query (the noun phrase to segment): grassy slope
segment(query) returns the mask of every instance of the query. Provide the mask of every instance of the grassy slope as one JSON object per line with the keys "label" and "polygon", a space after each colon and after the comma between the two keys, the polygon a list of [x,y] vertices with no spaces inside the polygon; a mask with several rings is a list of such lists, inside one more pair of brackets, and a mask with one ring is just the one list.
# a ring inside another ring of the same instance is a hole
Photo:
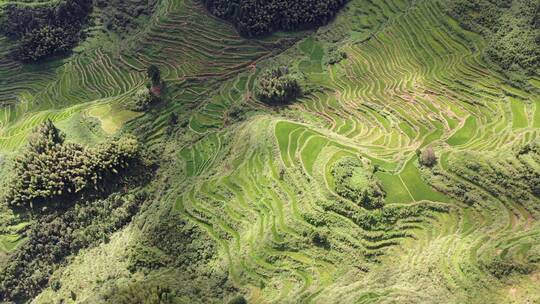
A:
{"label": "grassy slope", "polygon": [[[432,144],[438,153],[459,153],[463,151],[508,151],[512,146],[538,137],[538,99],[532,94],[510,87],[481,60],[482,39],[459,28],[435,1],[353,0],[331,25],[324,27],[270,62],[276,41],[294,40],[294,35],[277,34],[260,42],[240,39],[229,26],[206,15],[201,7],[190,1],[163,1],[148,27],[113,47],[100,36],[80,49],[85,51],[46,67],[20,67],[6,59],[0,59],[0,100],[11,105],[3,109],[1,149],[8,152],[20,146],[31,127],[47,117],[63,123],[69,135],[72,121],[81,115],[104,117],[102,109],[115,106],[144,83],[144,67],[149,63],[159,63],[169,87],[170,99],[158,109],[127,124],[156,149],[171,157],[161,174],[168,177],[169,188],[156,202],[165,206],[174,205],[178,215],[198,223],[221,248],[215,264],[226,265],[233,283],[247,293],[252,302],[286,302],[401,303],[480,303],[534,300],[540,296],[533,288],[537,273],[502,284],[479,267],[477,259],[487,252],[513,246],[538,251],[538,232],[537,213],[513,202],[499,201],[491,205],[466,207],[433,190],[421,180],[413,159],[415,149]],[[388,203],[395,206],[420,204],[451,206],[449,213],[432,212],[403,219],[385,231],[367,231],[353,221],[353,215],[326,208],[329,201],[357,214],[365,212],[350,202],[338,201],[332,189],[328,171],[333,161],[346,154],[365,156],[385,170],[378,174],[388,195]],[[305,73],[307,84],[323,88],[278,113],[252,99],[253,81],[259,70],[275,63],[288,63]],[[116,241],[82,254],[59,275],[66,282],[58,295],[47,289],[40,301],[67,296],[76,281],[83,297],[101,285],[101,281],[82,280],[80,275],[91,264],[107,270],[98,276],[111,280],[110,272],[129,277],[122,261],[122,247],[137,241],[136,234],[128,242]],[[329,232],[330,250],[313,245],[303,232],[324,229],[313,223],[312,218],[323,219]],[[349,58],[335,66],[324,65],[324,50],[336,39]],[[169,139],[164,133],[169,112],[177,112],[188,126]],[[227,109],[238,104],[254,113],[242,123],[232,123]],[[118,256],[113,264],[98,255],[112,245]],[[114,111],[106,119],[124,122],[129,115]],[[70,136],[85,140],[84,132]],[[520,238],[499,243],[513,236]],[[125,230],[116,237],[125,238]]]}

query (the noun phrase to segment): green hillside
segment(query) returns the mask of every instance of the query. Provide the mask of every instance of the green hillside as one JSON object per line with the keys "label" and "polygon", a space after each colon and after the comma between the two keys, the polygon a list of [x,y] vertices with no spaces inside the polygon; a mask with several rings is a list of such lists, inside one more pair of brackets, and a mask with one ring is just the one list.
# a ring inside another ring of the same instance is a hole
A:
{"label": "green hillside", "polygon": [[[13,36],[1,29],[0,47],[0,299],[8,303],[540,303],[540,120],[539,1],[308,0],[299,8],[287,1],[235,0],[20,1],[0,0],[0,25],[16,21],[25,30]],[[17,53],[29,38],[38,57],[21,59]],[[74,2],[92,9],[72,11]]]}

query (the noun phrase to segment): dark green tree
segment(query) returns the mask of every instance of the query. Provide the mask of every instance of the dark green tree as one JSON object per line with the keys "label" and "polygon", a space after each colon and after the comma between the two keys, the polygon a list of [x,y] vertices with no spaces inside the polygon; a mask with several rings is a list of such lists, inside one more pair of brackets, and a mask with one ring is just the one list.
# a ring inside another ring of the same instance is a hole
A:
{"label": "dark green tree", "polygon": [[161,76],[159,68],[155,65],[151,64],[153,65],[148,66],[147,71],[147,75],[150,80],[153,87],[159,86],[161,83]]}

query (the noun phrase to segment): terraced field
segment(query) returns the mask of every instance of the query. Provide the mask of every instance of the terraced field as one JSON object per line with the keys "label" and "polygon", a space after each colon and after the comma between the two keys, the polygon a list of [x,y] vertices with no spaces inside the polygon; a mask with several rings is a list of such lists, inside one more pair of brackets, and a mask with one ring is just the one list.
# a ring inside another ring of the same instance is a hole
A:
{"label": "terraced field", "polygon": [[[121,131],[135,132],[151,148],[168,155],[167,166],[162,166],[171,186],[155,201],[174,208],[178,216],[197,223],[218,245],[219,255],[214,264],[225,267],[234,286],[245,293],[249,303],[534,303],[540,301],[538,269],[503,280],[491,274],[485,265],[493,256],[537,263],[540,259],[540,199],[536,196],[521,200],[502,195],[502,190],[482,179],[486,177],[471,169],[455,166],[464,153],[505,161],[509,171],[515,163],[509,157],[517,148],[540,138],[540,77],[529,80],[535,89],[528,91],[510,86],[481,56],[486,43],[480,36],[465,30],[445,13],[442,1],[374,0],[352,0],[333,22],[315,31],[274,34],[266,38],[247,40],[238,36],[232,26],[207,14],[199,2],[188,0],[161,0],[149,23],[119,43],[101,33],[101,24],[89,30],[94,34],[69,57],[34,66],[23,66],[6,57],[11,44],[0,40],[0,101],[3,105],[0,123],[0,150],[7,154],[21,147],[31,129],[46,119],[53,119],[74,141],[99,142]],[[386,193],[386,206],[379,210],[369,211],[337,194],[331,170],[335,163],[348,155],[378,168],[375,174]],[[255,80],[261,71],[273,65],[287,65],[303,74],[303,85],[313,89],[288,107],[271,108],[255,98]],[[148,64],[159,65],[167,85],[167,100],[144,115],[120,107],[145,83],[145,69]],[[432,147],[440,158],[435,171],[448,185],[457,185],[482,198],[471,203],[430,181],[434,173],[419,166],[416,150]],[[334,46],[347,53],[347,58],[334,65],[327,64],[328,49]],[[94,132],[74,127],[83,118],[97,120],[102,129]],[[171,136],[167,130],[169,115],[177,112],[182,129]],[[526,167],[540,168],[539,159],[518,160]],[[231,112],[238,107],[248,114],[238,121]],[[2,250],[10,251],[10,236],[2,238]]]}

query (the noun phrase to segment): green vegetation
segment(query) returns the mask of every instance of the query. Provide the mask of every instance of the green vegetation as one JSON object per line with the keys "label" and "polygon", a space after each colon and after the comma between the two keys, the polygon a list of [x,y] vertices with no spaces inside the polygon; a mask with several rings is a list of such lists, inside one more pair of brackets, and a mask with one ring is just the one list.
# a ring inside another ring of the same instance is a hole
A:
{"label": "green vegetation", "polygon": [[107,303],[130,304],[134,303],[157,304],[174,304],[174,297],[170,290],[161,287],[151,283],[133,282],[135,283],[129,283],[123,286],[115,286],[110,289],[107,294],[101,297],[100,301]]}
{"label": "green vegetation", "polygon": [[92,1],[88,0],[63,0],[53,5],[49,5],[33,7],[17,4],[9,4],[4,8],[5,12],[4,20],[0,24],[1,32],[5,35],[17,41],[17,45],[13,53],[16,58],[23,61],[36,61],[54,55],[65,53],[71,50],[79,41],[83,37],[82,30],[86,23],[92,8]]}
{"label": "green vegetation", "polygon": [[429,167],[433,167],[437,162],[437,158],[433,149],[434,148],[429,147],[419,152],[417,152],[417,156],[419,157],[419,164],[423,166]]}
{"label": "green vegetation", "polygon": [[161,75],[160,71],[158,67],[154,65],[150,65],[147,69],[147,75],[151,82],[151,86],[154,87],[161,85]]}
{"label": "green vegetation", "polygon": [[35,210],[49,206],[61,206],[70,202],[84,193],[99,193],[113,189],[120,183],[118,179],[129,166],[134,164],[139,155],[139,147],[136,139],[126,137],[116,141],[109,142],[92,149],[73,143],[65,143],[65,136],[48,120],[37,128],[31,138],[27,150],[14,160],[13,176],[5,193],[3,199],[9,206],[16,208],[27,208]]}
{"label": "green vegetation", "polygon": [[120,0],[96,0],[95,5],[100,11],[99,20],[105,27],[105,28],[121,35],[126,34],[140,27],[143,22],[141,17],[151,16],[155,9],[156,0],[132,0],[128,1]]}
{"label": "green vegetation", "polygon": [[350,157],[346,157],[335,163],[332,169],[332,173],[336,187],[336,192],[340,195],[358,204],[367,209],[375,209],[383,206],[385,194],[380,184],[372,173],[373,171],[370,167],[362,164],[356,159]]}
{"label": "green vegetation", "polygon": [[266,70],[258,79],[257,86],[257,97],[261,99],[264,102],[270,104],[283,104],[291,102],[300,95],[301,89],[297,79],[290,73],[288,69],[283,67]]}
{"label": "green vegetation", "polygon": [[227,302],[229,304],[247,304],[247,302],[243,296],[239,295],[236,296]]}
{"label": "green vegetation", "polygon": [[[81,201],[66,212],[53,212],[43,216],[33,223],[26,240],[11,257],[0,273],[0,296],[7,301],[23,302],[35,297],[48,282],[50,275],[64,263],[66,258],[84,248],[105,242],[112,233],[130,222],[132,216],[137,213],[138,209],[145,199],[144,194],[138,193],[118,195],[113,195],[103,200],[91,201]],[[51,288],[56,288],[54,283]]]}
{"label": "green vegetation", "polygon": [[147,110],[153,102],[155,102],[157,98],[152,93],[148,88],[144,87],[137,90],[134,97],[126,102],[124,105],[125,108],[129,110],[139,112],[143,112]]}
{"label": "green vegetation", "polygon": [[496,256],[484,262],[484,265],[492,275],[499,279],[503,279],[513,274],[530,274],[535,268],[531,265],[524,264],[517,262],[513,261],[509,261],[499,256]]}
{"label": "green vegetation", "polygon": [[333,65],[339,63],[345,59],[347,58],[347,53],[341,50],[334,46],[330,47],[327,52],[327,56],[326,60],[327,64]]}
{"label": "green vegetation", "polygon": [[275,0],[262,2],[250,0],[231,1],[221,0],[203,0],[208,9],[215,15],[221,18],[231,21],[242,34],[249,36],[257,36],[280,30],[292,30],[302,28],[310,28],[322,25],[328,23],[342,6],[345,4],[346,0],[304,0],[292,2]]}
{"label": "green vegetation", "polygon": [[[539,80],[531,38],[536,30],[535,1],[421,1],[405,0],[279,1],[115,0],[93,2],[92,12],[82,22],[74,51],[29,64],[11,57],[21,38],[0,36],[0,191],[6,200],[0,200],[0,302],[31,303],[436,303],[539,303],[538,276],[540,269],[540,119]],[[0,20],[5,23],[10,6],[28,12],[49,11],[68,2],[60,0],[0,0]]]}
{"label": "green vegetation", "polygon": [[538,72],[540,68],[540,44],[538,40],[540,36],[540,2],[527,0],[502,0],[494,1],[461,0],[457,1],[448,1],[450,14],[460,21],[465,28],[478,32],[486,37],[488,44],[485,51],[491,61],[498,65],[503,69],[515,73],[526,73],[530,75]]}

